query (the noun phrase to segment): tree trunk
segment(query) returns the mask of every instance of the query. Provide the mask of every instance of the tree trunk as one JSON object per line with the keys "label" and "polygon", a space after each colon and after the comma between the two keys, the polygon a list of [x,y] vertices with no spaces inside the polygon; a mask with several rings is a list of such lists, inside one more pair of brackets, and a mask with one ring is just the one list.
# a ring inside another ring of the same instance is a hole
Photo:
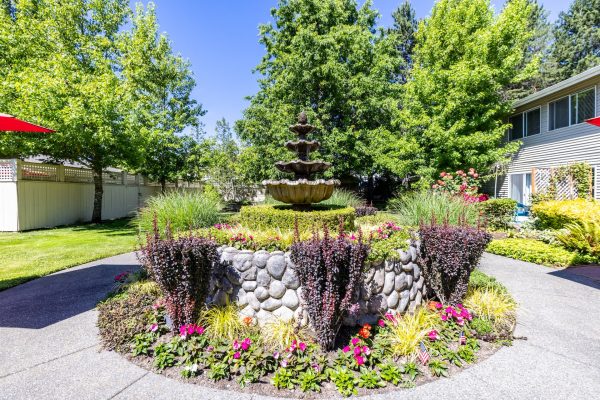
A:
{"label": "tree trunk", "polygon": [[92,219],[92,223],[98,223],[102,221],[102,210],[103,188],[103,180],[102,169],[93,169],[94,193],[94,201]]}
{"label": "tree trunk", "polygon": [[164,194],[165,194],[166,190],[166,180],[165,178],[161,178],[160,181],[161,189],[161,193]]}
{"label": "tree trunk", "polygon": [[374,178],[372,174],[371,173],[368,177],[367,183],[366,196],[367,201],[368,201],[371,205],[373,201],[374,183]]}

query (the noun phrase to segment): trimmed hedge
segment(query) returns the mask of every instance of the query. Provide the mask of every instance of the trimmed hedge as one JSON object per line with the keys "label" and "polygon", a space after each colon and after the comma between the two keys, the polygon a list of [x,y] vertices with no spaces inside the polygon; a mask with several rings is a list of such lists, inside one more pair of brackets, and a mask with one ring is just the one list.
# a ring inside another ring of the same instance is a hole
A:
{"label": "trimmed hedge", "polygon": [[517,207],[517,202],[512,199],[491,199],[476,204],[477,206],[482,213],[488,225],[492,229],[506,229],[510,228],[514,213]]}
{"label": "trimmed hedge", "polygon": [[529,262],[555,267],[567,267],[572,265],[585,264],[596,261],[593,257],[583,255],[573,251],[568,250],[558,246],[552,245],[533,239],[509,238],[510,239],[494,240],[487,246],[487,252]]}
{"label": "trimmed hedge", "polygon": [[299,230],[310,230],[316,227],[320,229],[326,224],[332,231],[337,231],[341,217],[344,222],[344,229],[348,231],[354,230],[355,209],[351,207],[327,206],[316,204],[311,211],[294,211],[290,205],[267,205],[247,206],[241,207],[239,220],[242,226],[249,227],[253,229],[271,229],[278,228],[284,230],[293,229],[297,218]]}
{"label": "trimmed hedge", "polygon": [[595,201],[591,201],[583,199],[575,200],[545,201],[533,205],[531,210],[534,216],[538,218],[537,223],[540,229],[560,229],[571,223],[590,222],[600,222],[600,204]]}

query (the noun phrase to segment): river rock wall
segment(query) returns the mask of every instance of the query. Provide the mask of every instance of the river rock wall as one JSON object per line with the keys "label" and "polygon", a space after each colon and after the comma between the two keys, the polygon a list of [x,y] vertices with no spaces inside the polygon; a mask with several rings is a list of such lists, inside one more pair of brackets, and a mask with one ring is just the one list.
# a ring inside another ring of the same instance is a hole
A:
{"label": "river rock wall", "polygon": [[[240,314],[255,318],[260,325],[275,318],[299,321],[301,325],[308,325],[308,316],[303,307],[302,289],[288,252],[278,251],[269,252],[265,251],[240,250],[232,247],[223,246],[218,249],[220,259],[211,278],[208,301],[215,304],[224,304],[229,301],[236,302],[242,309]],[[383,314],[389,311],[397,311],[402,312],[414,309],[423,300],[424,280],[417,262],[417,248],[412,243],[406,251],[398,250],[398,257],[367,265],[363,274],[363,281],[355,295],[358,306],[353,315],[347,316],[343,322],[347,325],[374,323]]]}

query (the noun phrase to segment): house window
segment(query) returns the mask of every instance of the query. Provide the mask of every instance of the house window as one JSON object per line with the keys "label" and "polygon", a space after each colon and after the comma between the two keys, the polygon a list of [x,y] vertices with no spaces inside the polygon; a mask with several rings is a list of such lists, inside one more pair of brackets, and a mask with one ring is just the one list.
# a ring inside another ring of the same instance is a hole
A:
{"label": "house window", "polygon": [[568,126],[569,124],[569,101],[570,97],[566,97],[550,103],[549,104],[549,130],[552,130]]}
{"label": "house window", "polygon": [[595,116],[595,88],[591,88],[560,99],[549,103],[549,130],[559,129],[560,128],[581,123],[587,119]]}
{"label": "house window", "polygon": [[521,139],[526,136],[534,135],[540,133],[540,108],[536,108],[513,116],[509,118],[509,122],[512,126],[509,130],[509,140]]}
{"label": "house window", "polygon": [[517,174],[511,174],[509,177],[509,197],[516,201],[521,205],[527,206],[530,205],[531,187],[531,173],[521,173]]}
{"label": "house window", "polygon": [[584,122],[587,119],[594,117],[595,111],[595,106],[594,102],[595,98],[594,94],[595,90],[593,88],[588,90],[580,92],[572,96],[571,97],[571,124],[576,124]]}
{"label": "house window", "polygon": [[512,126],[509,130],[509,136],[510,140],[514,140],[519,139],[523,137],[523,114],[518,114],[514,116],[509,118],[509,122]]}
{"label": "house window", "polygon": [[540,108],[538,108],[533,110],[529,111],[524,114],[525,124],[525,136],[529,136],[534,135],[540,133]]}

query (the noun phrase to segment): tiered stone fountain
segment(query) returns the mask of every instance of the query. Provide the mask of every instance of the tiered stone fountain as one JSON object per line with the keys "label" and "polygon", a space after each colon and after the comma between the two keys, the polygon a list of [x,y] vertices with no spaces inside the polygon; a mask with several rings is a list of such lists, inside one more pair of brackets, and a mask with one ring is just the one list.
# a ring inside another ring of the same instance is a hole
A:
{"label": "tiered stone fountain", "polygon": [[309,161],[310,153],[317,150],[320,146],[319,142],[312,140],[307,140],[307,135],[315,130],[315,126],[308,124],[306,113],[300,112],[297,124],[292,125],[288,128],[298,136],[297,141],[287,141],[284,146],[289,150],[297,153],[298,159],[290,162],[279,161],[275,165],[280,171],[294,174],[294,180],[268,180],[263,182],[274,199],[292,205],[295,210],[307,210],[311,208],[311,204],[320,202],[327,199],[332,195],[334,188],[341,183],[336,179],[326,180],[321,179],[311,180],[311,176],[318,172],[322,172],[330,168],[331,164],[320,160]]}

